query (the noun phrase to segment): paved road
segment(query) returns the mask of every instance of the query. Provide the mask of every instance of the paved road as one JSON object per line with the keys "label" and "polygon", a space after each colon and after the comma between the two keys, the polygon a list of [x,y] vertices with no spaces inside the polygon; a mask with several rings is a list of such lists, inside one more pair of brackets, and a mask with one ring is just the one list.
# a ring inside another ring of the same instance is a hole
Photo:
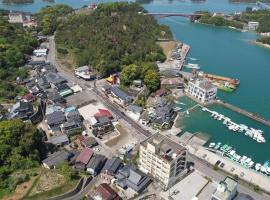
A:
{"label": "paved road", "polygon": [[[64,77],[70,82],[76,83],[80,85],[83,89],[88,89],[90,83],[81,79],[76,78],[72,72],[67,69],[63,67],[57,62],[56,58],[55,45],[54,38],[53,36],[49,38],[49,48],[50,50],[47,59],[52,64],[56,67],[60,75]],[[86,90],[92,94],[93,93],[97,96],[99,100],[105,104],[113,113],[122,118],[140,133],[149,138],[152,134],[148,131],[143,128],[134,121],[129,117],[124,114],[118,106],[111,102],[110,102],[108,98],[102,95],[100,91],[99,91],[95,88],[92,89],[94,90]]]}
{"label": "paved road", "polygon": [[75,195],[68,198],[62,199],[65,200],[81,200],[90,190],[97,182],[98,181],[98,177],[94,177],[86,187]]}
{"label": "paved road", "polygon": [[[224,180],[225,176],[225,175],[213,169],[212,166],[207,163],[207,162],[200,159],[190,154],[189,153],[188,160],[195,163],[195,169],[196,169],[201,172],[210,177],[214,180],[218,182]],[[269,200],[269,197],[263,196],[255,192],[251,189],[239,184],[238,187],[238,192],[247,194],[254,198],[256,200]]]}

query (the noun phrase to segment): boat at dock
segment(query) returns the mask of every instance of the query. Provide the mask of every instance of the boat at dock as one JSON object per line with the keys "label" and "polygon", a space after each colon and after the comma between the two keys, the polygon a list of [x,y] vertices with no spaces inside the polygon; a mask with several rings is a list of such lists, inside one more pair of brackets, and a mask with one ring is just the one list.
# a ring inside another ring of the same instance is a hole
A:
{"label": "boat at dock", "polygon": [[183,65],[187,68],[194,69],[200,69],[199,65],[197,64],[189,63],[187,65]]}

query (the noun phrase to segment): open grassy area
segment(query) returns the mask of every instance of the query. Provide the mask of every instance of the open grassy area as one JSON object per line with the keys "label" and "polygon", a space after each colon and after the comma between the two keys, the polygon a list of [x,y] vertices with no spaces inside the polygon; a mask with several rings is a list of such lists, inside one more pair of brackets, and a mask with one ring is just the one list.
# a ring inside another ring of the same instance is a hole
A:
{"label": "open grassy area", "polygon": [[24,197],[20,199],[25,200],[42,200],[44,199],[62,194],[71,190],[77,185],[79,179],[71,180],[69,180],[64,176],[60,174],[56,171],[54,170],[50,170],[43,168],[41,173],[39,177],[33,182],[32,186],[24,196]]}
{"label": "open grassy area", "polygon": [[176,48],[178,42],[176,41],[171,40],[173,41],[161,41],[157,42],[161,47],[163,50],[163,51],[167,58],[167,60],[169,56],[171,51],[175,48]]}

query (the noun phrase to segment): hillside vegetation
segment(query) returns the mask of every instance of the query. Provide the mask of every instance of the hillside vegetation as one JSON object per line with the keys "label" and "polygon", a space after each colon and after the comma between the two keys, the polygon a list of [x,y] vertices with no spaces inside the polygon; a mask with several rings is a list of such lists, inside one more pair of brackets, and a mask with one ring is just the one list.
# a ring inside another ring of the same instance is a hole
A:
{"label": "hillside vegetation", "polygon": [[86,65],[91,65],[98,71],[101,76],[105,76],[115,72],[121,71],[124,67],[133,64],[139,65],[144,62],[164,61],[166,58],[161,48],[157,45],[156,40],[159,38],[172,38],[172,35],[168,27],[158,24],[156,20],[152,17],[140,13],[142,12],[146,12],[140,5],[133,3],[126,3],[116,3],[100,4],[96,10],[90,15],[73,15],[64,19],[58,24],[55,38],[58,46],[59,53],[72,53],[75,58],[77,66]]}
{"label": "hillside vegetation", "polygon": [[25,77],[27,74],[25,70],[18,68],[24,64],[26,60],[25,57],[26,54],[32,54],[33,50],[38,44],[36,39],[34,38],[19,25],[11,24],[5,19],[0,14],[0,102],[6,102],[14,99],[18,95],[24,93],[24,89],[15,85],[14,82],[17,76]]}

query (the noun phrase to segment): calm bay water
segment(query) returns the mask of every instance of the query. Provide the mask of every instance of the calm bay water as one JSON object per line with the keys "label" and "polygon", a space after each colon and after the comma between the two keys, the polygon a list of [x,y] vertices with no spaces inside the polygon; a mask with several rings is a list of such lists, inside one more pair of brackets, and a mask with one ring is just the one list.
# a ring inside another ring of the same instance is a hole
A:
{"label": "calm bay water", "polygon": [[[240,79],[241,83],[237,91],[229,94],[219,92],[218,96],[224,100],[232,104],[263,116],[270,119],[270,94],[269,90],[270,58],[270,49],[263,48],[255,45],[251,42],[257,38],[256,34],[248,32],[242,32],[230,29],[190,23],[187,19],[178,17],[171,17],[169,18],[159,19],[160,22],[169,26],[174,34],[175,38],[192,46],[189,56],[199,60],[191,62],[198,63],[201,67],[202,71],[231,77]],[[185,130],[192,132],[200,131],[208,133],[212,136],[211,140],[230,144],[236,147],[237,151],[261,162],[269,158],[270,150],[270,128],[218,106],[214,106],[213,109],[232,118],[233,121],[245,124],[252,127],[261,129],[265,131],[265,135],[268,142],[265,144],[259,144],[243,135],[244,134],[235,134],[226,130],[222,124],[210,118],[207,114],[197,110],[188,117],[184,118],[181,123],[185,125]],[[213,12],[219,12],[230,13],[242,11],[248,6],[253,6],[246,4],[229,4],[227,0],[208,0],[203,3],[193,3],[188,0],[184,1],[170,0],[145,0],[143,6],[150,12],[171,12],[192,13],[199,10],[207,10]],[[35,4],[19,5],[6,5],[0,0],[0,8],[25,11],[35,13],[41,8],[49,4],[45,3],[41,0],[35,0]],[[56,3],[64,3],[76,8],[92,3],[110,2],[110,0],[56,0]]]}

